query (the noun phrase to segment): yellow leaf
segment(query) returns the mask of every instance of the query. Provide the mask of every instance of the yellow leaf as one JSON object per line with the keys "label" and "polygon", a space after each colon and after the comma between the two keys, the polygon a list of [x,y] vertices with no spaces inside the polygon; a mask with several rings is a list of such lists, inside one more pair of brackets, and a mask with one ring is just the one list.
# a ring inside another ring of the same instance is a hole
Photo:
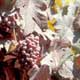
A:
{"label": "yellow leaf", "polygon": [[74,56],[76,54],[76,50],[72,47],[71,48],[71,52]]}
{"label": "yellow leaf", "polygon": [[55,4],[61,8],[62,8],[62,0],[55,0]]}
{"label": "yellow leaf", "polygon": [[56,23],[56,19],[51,20],[53,21],[48,20],[48,28],[53,31],[56,31],[56,27],[55,29],[54,24]]}
{"label": "yellow leaf", "polygon": [[18,45],[16,45],[12,43],[9,48],[9,51],[7,52],[11,52],[15,50],[17,46]]}
{"label": "yellow leaf", "polygon": [[51,22],[53,24],[57,23],[56,22],[56,19],[54,17]]}
{"label": "yellow leaf", "polygon": [[54,12],[52,13],[57,13],[58,12],[56,6],[57,5],[53,5],[51,8],[51,10]]}
{"label": "yellow leaf", "polygon": [[70,2],[70,0],[65,0],[65,2],[68,6]]}
{"label": "yellow leaf", "polygon": [[66,5],[69,5],[71,3],[75,3],[75,0],[65,0]]}

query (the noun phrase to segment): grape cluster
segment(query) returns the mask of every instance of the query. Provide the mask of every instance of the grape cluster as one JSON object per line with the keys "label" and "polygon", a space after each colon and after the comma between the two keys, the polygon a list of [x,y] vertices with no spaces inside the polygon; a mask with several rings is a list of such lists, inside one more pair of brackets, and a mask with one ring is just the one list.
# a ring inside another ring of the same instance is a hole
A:
{"label": "grape cluster", "polygon": [[0,18],[0,38],[1,40],[5,39],[9,39],[12,38],[12,27],[15,22],[12,18],[13,17],[8,17],[10,16],[6,17],[3,15],[1,15]]}
{"label": "grape cluster", "polygon": [[11,37],[11,34],[12,30],[6,21],[2,20],[3,18],[4,20],[4,17],[0,17],[2,21],[0,23],[0,39],[5,39]]}
{"label": "grape cluster", "polygon": [[0,38],[1,40],[5,39],[3,40],[8,39],[12,39],[13,37],[13,29],[17,28],[15,27],[18,26],[16,20],[18,19],[19,15],[17,11],[15,10],[14,12],[9,15],[4,12],[0,14]]}
{"label": "grape cluster", "polygon": [[24,40],[20,40],[19,42],[19,46],[18,46],[16,51],[18,54],[18,58],[20,63],[23,67],[30,68],[35,64],[37,64],[41,57],[41,52],[40,39],[38,35],[31,34],[27,36],[26,36]]}

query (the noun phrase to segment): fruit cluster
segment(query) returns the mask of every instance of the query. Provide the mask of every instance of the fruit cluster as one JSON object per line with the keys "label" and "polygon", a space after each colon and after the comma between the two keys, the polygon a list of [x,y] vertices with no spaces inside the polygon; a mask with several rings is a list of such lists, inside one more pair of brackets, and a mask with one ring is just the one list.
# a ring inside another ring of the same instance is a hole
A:
{"label": "fruit cluster", "polygon": [[19,42],[19,46],[17,48],[16,53],[18,53],[18,58],[20,63],[23,67],[27,67],[29,70],[33,65],[37,64],[41,57],[41,47],[39,41],[40,39],[38,35],[31,34],[27,36],[23,39],[25,40],[20,40]]}

